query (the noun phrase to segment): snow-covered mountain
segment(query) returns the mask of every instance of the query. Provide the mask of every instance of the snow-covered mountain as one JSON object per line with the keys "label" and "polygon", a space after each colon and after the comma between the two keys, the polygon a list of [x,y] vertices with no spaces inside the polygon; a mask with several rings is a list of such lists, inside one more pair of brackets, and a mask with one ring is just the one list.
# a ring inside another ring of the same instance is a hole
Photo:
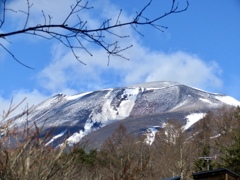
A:
{"label": "snow-covered mountain", "polygon": [[169,119],[175,119],[182,122],[186,129],[190,128],[194,123],[204,116],[207,111],[216,109],[226,105],[240,105],[240,102],[231,97],[207,92],[180,84],[173,82],[153,82],[120,88],[106,89],[78,94],[73,96],[69,96],[62,94],[58,94],[46,100],[33,108],[26,119],[26,116],[16,119],[13,124],[18,126],[31,125],[34,121],[39,127],[43,127],[43,133],[54,127],[54,134],[53,138],[49,143],[56,143],[61,139],[65,138],[68,133],[70,135],[67,140],[69,144],[78,143],[83,137],[91,139],[93,145],[98,146],[106,137],[110,135],[119,124],[124,124],[131,133],[140,133],[148,130],[152,127],[161,127],[164,122]]}

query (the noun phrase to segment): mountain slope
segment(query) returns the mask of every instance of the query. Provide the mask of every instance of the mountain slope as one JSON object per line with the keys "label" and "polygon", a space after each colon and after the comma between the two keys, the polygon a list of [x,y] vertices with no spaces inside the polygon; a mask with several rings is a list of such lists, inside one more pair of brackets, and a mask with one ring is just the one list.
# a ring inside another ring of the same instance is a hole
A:
{"label": "mountain slope", "polygon": [[[70,133],[68,140],[69,144],[77,143],[84,137],[95,141],[96,146],[102,142],[114,129],[118,124],[123,123],[127,127],[130,132],[138,134],[152,126],[161,126],[163,122],[169,119],[176,119],[184,124],[188,124],[187,116],[194,113],[202,114],[226,105],[240,105],[240,102],[230,97],[218,94],[210,93],[173,82],[155,82],[136,85],[128,87],[110,89],[106,89],[69,96],[61,94],[56,95],[46,100],[37,106],[29,113],[27,123],[31,124],[35,121],[39,127],[43,126],[43,133],[50,129],[55,128],[53,140],[48,143],[57,143],[61,139],[65,138],[68,133]],[[26,117],[16,119],[13,125],[21,126],[26,125]],[[185,126],[189,128],[191,126]]]}

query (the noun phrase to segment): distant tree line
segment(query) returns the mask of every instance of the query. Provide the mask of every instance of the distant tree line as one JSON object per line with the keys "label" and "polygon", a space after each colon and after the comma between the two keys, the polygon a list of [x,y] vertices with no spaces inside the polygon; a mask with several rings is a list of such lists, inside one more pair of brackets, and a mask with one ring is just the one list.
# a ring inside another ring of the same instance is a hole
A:
{"label": "distant tree line", "polygon": [[[191,174],[195,172],[210,170],[215,168],[224,167],[240,174],[240,169],[239,165],[240,159],[240,108],[223,108],[214,112],[210,112],[189,131],[184,131],[181,123],[174,121],[167,122],[165,127],[158,132],[153,145],[148,145],[145,140],[145,136],[136,137],[134,134],[128,134],[127,129],[123,125],[119,126],[111,136],[105,141],[100,149],[94,149],[86,151],[84,143],[69,148],[66,143],[59,148],[54,148],[45,145],[51,137],[50,133],[43,138],[38,138],[42,129],[34,125],[34,130],[25,129],[20,133],[18,129],[10,129],[5,126],[1,126],[0,153],[0,179],[37,179],[35,180],[60,179],[103,180],[148,180],[162,179],[180,175],[184,179],[191,179]],[[8,116],[7,112],[3,120]],[[202,157],[208,157],[207,159]]]}

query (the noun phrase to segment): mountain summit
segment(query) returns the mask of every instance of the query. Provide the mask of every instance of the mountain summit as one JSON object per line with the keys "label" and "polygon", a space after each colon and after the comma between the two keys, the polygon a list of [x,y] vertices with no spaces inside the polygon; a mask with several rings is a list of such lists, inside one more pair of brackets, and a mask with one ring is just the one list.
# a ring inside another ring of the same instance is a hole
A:
{"label": "mountain summit", "polygon": [[[170,119],[174,119],[182,122],[187,130],[194,123],[189,117],[194,117],[200,119],[207,112],[225,106],[233,106],[240,105],[240,102],[231,97],[219,94],[211,93],[174,82],[168,82],[160,82],[146,83],[127,87],[106,89],[78,94],[72,96],[68,96],[63,94],[58,94],[46,100],[34,107],[28,115],[28,125],[35,122],[39,127],[43,126],[43,132],[46,132],[50,129],[54,128],[54,137],[49,143],[56,144],[61,139],[66,138],[66,134],[70,134],[67,140],[69,144],[73,144],[79,142],[83,137],[87,137],[92,140],[96,141],[96,144],[101,144],[102,140],[111,134],[116,126],[122,123],[126,126],[129,131],[133,133],[139,133],[152,127],[161,127],[164,122]],[[26,117],[22,117],[15,120],[14,125],[20,127],[26,125]]]}

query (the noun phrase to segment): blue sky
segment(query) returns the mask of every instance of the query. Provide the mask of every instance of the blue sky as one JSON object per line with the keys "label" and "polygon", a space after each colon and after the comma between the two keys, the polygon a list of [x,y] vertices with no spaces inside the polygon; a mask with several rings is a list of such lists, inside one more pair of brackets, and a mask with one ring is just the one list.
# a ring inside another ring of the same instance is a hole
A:
{"label": "blue sky", "polygon": [[[162,33],[149,27],[139,27],[139,31],[145,36],[142,37],[129,27],[119,29],[114,32],[130,35],[130,37],[121,41],[121,46],[134,45],[128,50],[123,53],[130,61],[113,57],[107,67],[107,54],[101,49],[88,43],[84,42],[94,57],[89,56],[85,51],[78,51],[80,59],[88,65],[83,65],[76,60],[70,50],[55,41],[49,41],[31,36],[24,35],[9,37],[7,42],[0,39],[2,43],[24,63],[34,68],[34,70],[27,69],[16,62],[0,47],[0,105],[0,112],[8,107],[11,99],[16,103],[27,96],[26,104],[36,104],[57,93],[63,93],[70,95],[82,92],[111,87],[125,86],[144,82],[168,80],[175,81],[211,92],[226,94],[240,100],[240,68],[240,0],[189,0],[190,5],[187,11],[180,14],[175,14],[160,20],[159,24],[169,27]],[[81,17],[88,19],[89,27],[95,27],[108,17],[116,18],[120,9],[124,9],[120,21],[129,20],[135,12],[149,1],[144,0],[140,2],[136,0],[129,1],[101,0],[96,1],[92,0],[90,4],[94,6],[93,10],[82,13]],[[42,0],[30,0],[33,4],[29,25],[43,22],[41,10],[53,16],[53,22],[61,22],[69,10],[69,6],[75,0],[54,0],[50,1]],[[23,13],[16,13],[8,12],[6,25],[0,31],[6,32],[23,26],[25,17]],[[170,8],[168,3],[164,0],[153,0],[153,4],[146,13],[151,17],[155,17],[159,13],[163,13]],[[11,0],[7,6],[17,10],[26,8],[26,0]],[[183,0],[179,0],[179,6],[184,7],[187,3]],[[107,37],[111,40],[115,37]],[[26,103],[20,109],[24,108]]]}

